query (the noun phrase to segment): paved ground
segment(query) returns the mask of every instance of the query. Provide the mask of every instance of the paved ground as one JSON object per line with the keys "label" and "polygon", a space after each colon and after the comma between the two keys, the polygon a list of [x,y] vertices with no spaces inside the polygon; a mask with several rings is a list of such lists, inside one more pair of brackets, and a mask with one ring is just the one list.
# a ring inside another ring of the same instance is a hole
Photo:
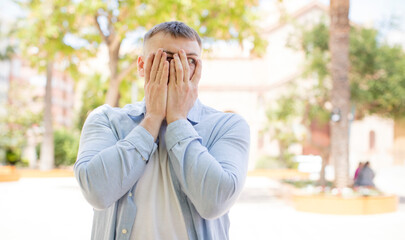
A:
{"label": "paved ground", "polygon": [[[231,227],[230,234],[232,240],[266,240],[270,239],[283,240],[342,240],[356,240],[360,239],[375,240],[405,240],[404,228],[405,224],[405,204],[401,204],[399,209],[396,213],[364,216],[343,216],[323,215],[297,212],[290,206],[283,201],[275,197],[272,190],[278,187],[276,183],[263,178],[252,177],[247,180],[246,188],[237,204],[233,208],[230,214],[231,220]],[[52,178],[36,179],[24,178],[17,182],[0,183],[0,240],[7,240],[74,240],[89,239],[90,235],[92,212],[91,207],[84,200],[73,178]]]}

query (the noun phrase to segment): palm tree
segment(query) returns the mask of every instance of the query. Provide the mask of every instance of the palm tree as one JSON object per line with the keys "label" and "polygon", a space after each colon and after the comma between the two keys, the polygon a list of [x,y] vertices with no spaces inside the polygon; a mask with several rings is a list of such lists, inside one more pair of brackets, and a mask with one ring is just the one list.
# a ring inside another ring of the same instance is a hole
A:
{"label": "palm tree", "polygon": [[329,44],[331,56],[331,74],[333,85],[331,95],[331,100],[333,107],[331,130],[331,158],[334,164],[335,170],[335,184],[337,188],[343,188],[349,186],[349,163],[348,159],[349,153],[349,121],[348,117],[350,109],[350,89],[348,76],[349,66],[349,32],[350,28],[348,16],[350,3],[349,0],[330,0],[330,33]]}
{"label": "palm tree", "polygon": [[43,141],[41,145],[40,168],[42,170],[51,170],[54,166],[54,146],[53,127],[52,104],[52,83],[53,61],[51,60],[47,60],[46,73],[46,81],[44,103],[44,114],[43,118],[44,128]]}

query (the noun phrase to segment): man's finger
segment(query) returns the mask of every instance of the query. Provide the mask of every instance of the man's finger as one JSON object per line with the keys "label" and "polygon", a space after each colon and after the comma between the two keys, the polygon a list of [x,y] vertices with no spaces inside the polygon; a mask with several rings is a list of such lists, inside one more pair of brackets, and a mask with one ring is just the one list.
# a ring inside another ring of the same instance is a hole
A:
{"label": "man's finger", "polygon": [[181,84],[183,81],[183,69],[181,61],[178,55],[179,54],[174,54],[175,65],[176,77],[176,84]]}
{"label": "man's finger", "polygon": [[169,69],[169,63],[166,59],[163,64],[163,72],[161,78],[160,83],[163,84],[167,85],[168,81]]}
{"label": "man's finger", "polygon": [[202,69],[202,63],[201,59],[197,59],[196,62],[197,63],[196,68],[193,75],[191,79],[191,82],[196,85],[198,85],[199,82],[201,77]]}
{"label": "man's finger", "polygon": [[169,84],[176,84],[176,77],[175,66],[175,62],[173,58],[170,62],[170,71],[169,78],[170,76]]}
{"label": "man's finger", "polygon": [[158,49],[154,57],[152,66],[150,76],[150,81],[156,81],[156,77],[157,73],[160,63],[161,55],[163,51],[161,50],[163,49]]}
{"label": "man's finger", "polygon": [[183,68],[183,70],[184,72],[182,81],[187,82],[191,79],[188,78],[190,77],[189,75],[190,69],[188,63],[187,57],[184,50],[181,49],[179,53],[180,58]]}
{"label": "man's finger", "polygon": [[145,83],[148,83],[150,78],[150,73],[154,57],[154,53],[150,53],[147,57],[145,63],[144,71],[145,77]]}
{"label": "man's finger", "polygon": [[164,65],[166,61],[167,57],[167,55],[164,51],[161,55],[159,66],[157,71],[156,80],[154,80],[158,83],[161,83],[161,79],[163,74]]}

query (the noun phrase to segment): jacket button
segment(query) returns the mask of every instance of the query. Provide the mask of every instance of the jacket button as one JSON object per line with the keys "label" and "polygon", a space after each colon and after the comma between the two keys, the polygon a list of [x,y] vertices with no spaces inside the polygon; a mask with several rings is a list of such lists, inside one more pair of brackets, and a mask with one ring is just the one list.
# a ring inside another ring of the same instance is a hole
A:
{"label": "jacket button", "polygon": [[125,234],[127,233],[127,230],[126,229],[122,229],[122,233]]}

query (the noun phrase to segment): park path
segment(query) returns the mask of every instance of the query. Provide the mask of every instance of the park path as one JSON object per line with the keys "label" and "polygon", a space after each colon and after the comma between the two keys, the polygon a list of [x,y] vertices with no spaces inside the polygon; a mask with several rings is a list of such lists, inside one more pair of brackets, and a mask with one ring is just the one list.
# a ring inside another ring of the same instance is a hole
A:
{"label": "park path", "polygon": [[[276,196],[280,184],[267,178],[255,177],[249,177],[246,183],[246,187],[237,203],[230,212],[231,223],[230,236],[231,240],[336,240],[356,240],[360,239],[375,240],[405,240],[405,235],[403,230],[405,226],[405,204],[401,204],[398,211],[394,213],[364,216],[343,216],[323,215],[297,212],[288,204]],[[92,209],[85,201],[73,177],[65,178],[23,178],[17,182],[0,182],[0,240],[7,240],[82,240],[90,239],[90,232],[92,221]]]}

